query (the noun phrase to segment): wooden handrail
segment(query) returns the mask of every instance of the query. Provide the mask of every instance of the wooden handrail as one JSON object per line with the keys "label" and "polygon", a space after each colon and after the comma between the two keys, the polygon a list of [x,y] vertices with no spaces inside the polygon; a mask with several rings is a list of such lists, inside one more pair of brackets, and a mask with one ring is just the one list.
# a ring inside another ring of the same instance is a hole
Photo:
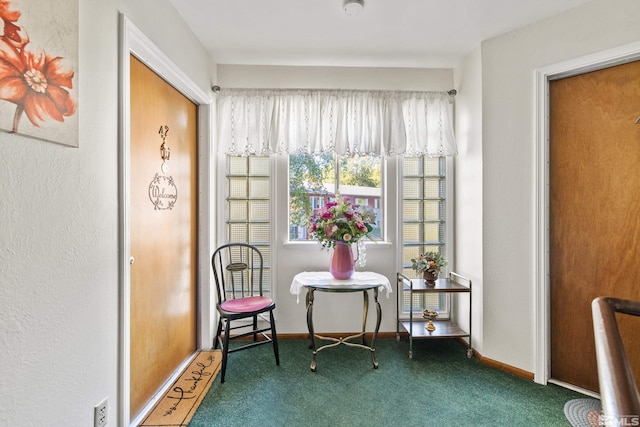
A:
{"label": "wooden handrail", "polygon": [[592,310],[600,392],[605,420],[628,420],[633,419],[636,423],[640,418],[640,397],[633,373],[627,357],[614,313],[619,313],[640,316],[640,302],[609,297],[598,297],[592,301]]}

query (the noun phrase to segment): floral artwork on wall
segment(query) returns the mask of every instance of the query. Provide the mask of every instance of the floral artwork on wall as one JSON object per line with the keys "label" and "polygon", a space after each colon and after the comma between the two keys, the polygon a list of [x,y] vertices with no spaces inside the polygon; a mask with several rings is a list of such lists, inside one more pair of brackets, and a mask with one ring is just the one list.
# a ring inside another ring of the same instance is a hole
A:
{"label": "floral artwork on wall", "polygon": [[14,133],[71,146],[78,146],[78,74],[78,0],[0,0],[0,131]]}

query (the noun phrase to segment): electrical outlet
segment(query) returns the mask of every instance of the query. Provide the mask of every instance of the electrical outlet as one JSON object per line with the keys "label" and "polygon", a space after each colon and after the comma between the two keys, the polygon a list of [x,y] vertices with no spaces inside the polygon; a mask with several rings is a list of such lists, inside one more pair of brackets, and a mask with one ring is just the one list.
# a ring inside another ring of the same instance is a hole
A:
{"label": "electrical outlet", "polygon": [[108,398],[105,398],[104,400],[94,407],[94,427],[102,427],[106,426],[108,419]]}

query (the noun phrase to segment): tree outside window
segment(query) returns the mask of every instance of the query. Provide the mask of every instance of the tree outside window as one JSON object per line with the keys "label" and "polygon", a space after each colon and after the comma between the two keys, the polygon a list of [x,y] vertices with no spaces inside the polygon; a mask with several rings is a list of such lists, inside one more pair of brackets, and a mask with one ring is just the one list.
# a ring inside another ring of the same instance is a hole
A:
{"label": "tree outside window", "polygon": [[365,205],[373,209],[376,214],[376,223],[370,237],[374,239],[381,239],[382,233],[381,225],[382,221],[381,197],[382,193],[382,159],[374,156],[359,156],[349,157],[332,154],[297,154],[289,156],[289,197],[290,241],[310,240],[306,227],[307,219],[316,211],[329,201],[335,199],[336,191],[345,199],[354,204]]}

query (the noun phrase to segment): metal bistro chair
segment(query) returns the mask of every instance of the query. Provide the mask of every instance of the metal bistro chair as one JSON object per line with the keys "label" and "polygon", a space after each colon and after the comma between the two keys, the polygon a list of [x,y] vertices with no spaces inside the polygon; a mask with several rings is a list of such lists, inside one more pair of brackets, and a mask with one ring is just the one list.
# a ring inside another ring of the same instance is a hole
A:
{"label": "metal bistro chair", "polygon": [[[219,316],[214,348],[221,347],[223,355],[221,371],[221,382],[224,383],[228,354],[261,345],[272,343],[276,362],[279,366],[279,356],[277,338],[273,312],[276,303],[270,298],[263,296],[263,257],[260,251],[254,246],[243,243],[230,243],[219,247],[212,256],[212,265],[217,294],[217,309]],[[233,348],[229,347],[230,340],[246,338],[251,336],[253,340],[247,343],[241,344]],[[259,327],[258,316],[264,313],[269,313],[269,326]],[[232,330],[240,330],[239,334],[231,335]],[[267,335],[267,331],[271,331],[271,336]],[[263,338],[258,340],[258,334]]]}

